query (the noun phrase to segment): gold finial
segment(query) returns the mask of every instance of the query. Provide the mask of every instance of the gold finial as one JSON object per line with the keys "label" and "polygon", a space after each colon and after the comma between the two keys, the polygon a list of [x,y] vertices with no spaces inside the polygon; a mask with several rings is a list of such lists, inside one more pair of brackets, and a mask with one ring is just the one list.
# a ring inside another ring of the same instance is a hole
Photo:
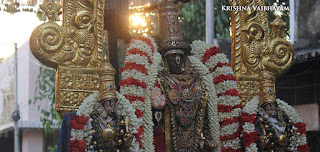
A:
{"label": "gold finial", "polygon": [[116,98],[116,93],[115,89],[116,89],[114,77],[115,73],[115,70],[109,62],[107,62],[106,57],[105,57],[103,61],[99,70],[99,85],[100,83],[99,92],[99,101],[103,101],[103,99],[107,99]]}
{"label": "gold finial", "polygon": [[284,37],[288,35],[285,32],[284,28],[286,25],[286,24],[281,18],[281,16],[277,15],[274,21],[270,23],[271,27],[271,36],[275,38],[278,37]]}
{"label": "gold finial", "polygon": [[47,17],[49,21],[60,21],[58,14],[59,11],[62,7],[61,6],[56,4],[54,0],[49,0],[43,4],[40,5],[40,9],[43,10],[42,16],[42,20],[45,21],[46,21],[46,17]]}
{"label": "gold finial", "polygon": [[[186,50],[188,47],[187,43],[183,40],[182,33],[180,29],[180,26],[178,18],[178,12],[174,4],[171,2],[165,1],[167,2],[160,3],[158,13],[159,11],[159,27],[160,47],[159,51],[162,55],[166,55],[172,53],[185,53],[181,50]],[[171,50],[175,50],[175,52],[170,52]]]}
{"label": "gold finial", "polygon": [[275,77],[273,73],[269,71],[263,70],[261,70],[259,75],[258,82],[259,89],[259,93],[258,93],[260,98],[259,103],[260,106],[264,104],[265,103],[275,102],[276,101],[275,84]]}

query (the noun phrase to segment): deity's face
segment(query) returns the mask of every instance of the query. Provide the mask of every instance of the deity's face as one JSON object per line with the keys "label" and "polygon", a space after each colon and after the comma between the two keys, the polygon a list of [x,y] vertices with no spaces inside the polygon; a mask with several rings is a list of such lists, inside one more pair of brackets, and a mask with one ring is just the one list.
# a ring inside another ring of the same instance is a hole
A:
{"label": "deity's face", "polygon": [[183,71],[184,66],[185,62],[185,55],[180,53],[175,53],[173,54],[169,54],[164,57],[166,64],[166,65],[168,69],[171,74],[181,74]]}
{"label": "deity's face", "polygon": [[118,110],[118,106],[115,98],[114,100],[113,98],[111,99],[104,99],[103,105],[105,109],[105,110],[109,116],[110,114],[111,116],[112,112],[114,112]]}
{"label": "deity's face", "polygon": [[268,116],[273,118],[277,118],[277,107],[275,102],[271,103],[269,103],[265,105],[264,106],[263,108],[268,115]]}

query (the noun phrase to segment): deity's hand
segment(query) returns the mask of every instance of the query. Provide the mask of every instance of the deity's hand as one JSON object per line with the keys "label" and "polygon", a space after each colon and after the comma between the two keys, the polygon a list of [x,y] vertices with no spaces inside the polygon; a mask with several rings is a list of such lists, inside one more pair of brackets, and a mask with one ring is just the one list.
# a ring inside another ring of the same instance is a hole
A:
{"label": "deity's hand", "polygon": [[218,143],[213,140],[208,140],[203,137],[200,141],[200,148],[203,150],[208,151],[212,151],[216,148],[218,147]]}
{"label": "deity's hand", "polygon": [[165,107],[166,103],[166,96],[163,94],[162,93],[161,89],[158,87],[154,87],[151,92],[151,99],[153,108],[158,109],[163,109]]}

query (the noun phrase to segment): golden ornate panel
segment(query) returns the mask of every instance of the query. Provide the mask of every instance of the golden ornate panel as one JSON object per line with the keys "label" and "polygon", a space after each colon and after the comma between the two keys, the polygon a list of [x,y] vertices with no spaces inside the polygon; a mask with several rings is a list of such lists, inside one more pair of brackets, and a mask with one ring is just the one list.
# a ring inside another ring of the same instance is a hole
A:
{"label": "golden ornate panel", "polygon": [[[43,19],[48,21],[35,28],[30,38],[30,47],[33,54],[39,61],[48,66],[56,68],[56,110],[61,114],[66,112],[75,111],[85,98],[93,92],[98,90],[100,93],[100,99],[115,96],[114,71],[110,64],[107,64],[103,54],[104,44],[104,0],[82,0],[78,1],[72,0],[64,0],[62,7],[55,4],[54,0],[49,0],[39,7],[43,10]],[[62,25],[60,26],[57,22],[59,18],[58,14],[61,8],[62,8]]]}
{"label": "golden ornate panel", "polygon": [[[291,44],[282,37],[285,37],[283,29],[284,23],[279,16],[271,23],[268,22],[268,16],[266,11],[262,11],[254,10],[253,7],[265,6],[264,0],[249,0],[245,1],[241,0],[228,0],[230,7],[235,7],[240,10],[231,11],[232,39],[232,67],[238,80],[238,87],[241,94],[241,99],[244,103],[259,93],[259,83],[258,79],[263,71],[268,71],[271,76],[263,78],[273,78],[282,73],[289,68],[292,62],[294,54],[293,48]],[[276,94],[274,88],[275,87],[267,88],[267,92],[260,87],[260,92],[263,94],[272,92],[272,96]],[[241,10],[240,6],[250,7],[252,9]],[[274,86],[274,79],[267,82],[272,82]],[[272,32],[269,29],[271,24]],[[264,86],[272,86],[270,84]]]}

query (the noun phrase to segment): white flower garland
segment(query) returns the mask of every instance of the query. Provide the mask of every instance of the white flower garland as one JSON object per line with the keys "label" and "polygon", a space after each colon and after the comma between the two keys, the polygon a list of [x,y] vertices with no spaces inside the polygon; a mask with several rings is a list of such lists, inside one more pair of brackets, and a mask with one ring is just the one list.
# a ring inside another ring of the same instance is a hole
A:
{"label": "white flower garland", "polygon": [[215,88],[212,82],[212,77],[209,73],[208,75],[209,71],[208,69],[197,57],[191,56],[189,56],[189,59],[191,63],[191,65],[200,76],[199,78],[200,78],[205,86],[205,90],[208,94],[208,113],[209,121],[210,135],[212,139],[216,142],[217,142],[218,146],[215,151],[219,151],[221,150],[220,137],[220,126],[218,118],[218,113],[217,108],[218,110],[217,103],[216,97],[217,99]]}
{"label": "white flower garland", "polygon": [[[289,118],[293,123],[297,123],[302,122],[302,121],[299,115],[294,108],[287,103],[279,99],[277,99],[277,104],[280,109],[286,113]],[[300,145],[304,145],[308,143],[307,142],[306,135],[302,134],[301,134],[296,130],[299,128],[293,127],[294,131],[294,140],[290,140],[290,144],[289,144],[291,148],[289,149],[292,151],[297,151],[297,149]]]}
{"label": "white flower garland", "polygon": [[77,113],[78,116],[84,115],[89,117],[93,110],[94,110],[94,106],[96,103],[97,100],[98,102],[98,92],[94,92],[94,93],[88,96],[79,107],[76,113]]}
{"label": "white flower garland", "polygon": [[[226,80],[228,81],[221,82],[216,85],[213,84],[213,79],[223,74],[226,75],[233,75],[233,71],[229,66],[229,61],[226,56],[222,53],[218,53],[214,55],[210,56],[210,58],[204,63],[201,62],[204,57],[204,54],[210,49],[215,46],[202,41],[193,41],[192,46],[191,54],[196,59],[190,59],[194,63],[193,67],[198,71],[207,77],[207,80],[203,80],[207,86],[210,86],[211,95],[209,94],[213,99],[210,99],[215,101],[214,105],[209,106],[213,102],[208,102],[208,108],[209,118],[210,123],[214,122],[218,125],[210,126],[210,129],[215,128],[220,132],[215,131],[211,131],[211,133],[216,132],[215,140],[219,141],[219,147],[215,150],[220,151],[222,146],[226,149],[230,148],[235,149],[240,149],[240,143],[239,139],[223,141],[223,143],[220,143],[220,136],[225,135],[231,135],[235,134],[238,130],[238,128],[230,127],[231,126],[240,126],[239,122],[232,123],[232,125],[228,125],[221,127],[218,123],[227,119],[238,118],[242,108],[236,108],[229,112],[218,112],[217,104],[228,106],[236,106],[240,104],[239,97],[226,95],[221,96],[217,97],[217,94],[226,92],[226,91],[237,87],[236,81]],[[225,65],[221,67],[216,67],[219,62]],[[209,73],[209,68],[215,68],[214,72]],[[210,116],[216,116],[214,120],[210,120]],[[200,72],[205,69],[207,71]],[[215,110],[214,114],[210,114]],[[198,61],[194,60],[197,59]],[[222,144],[227,143],[229,144]],[[224,133],[221,132],[224,131]]]}
{"label": "white flower garland", "polygon": [[[242,111],[243,113],[247,113],[248,115],[257,114],[259,107],[259,96],[255,96],[248,102],[246,104],[243,108]],[[254,124],[249,122],[245,122],[243,126],[243,131],[249,134],[255,131],[255,126]],[[245,150],[248,152],[257,152],[258,150],[257,143],[252,142],[249,146],[245,147]]]}
{"label": "white flower garland", "polygon": [[[130,104],[129,100],[124,97],[123,95],[116,91],[118,100],[122,105],[123,107],[123,111],[125,115],[129,118],[129,131],[133,134],[139,133],[137,131],[139,124],[143,123],[140,121],[139,120],[135,114],[135,110],[132,105],[133,104]],[[128,149],[133,152],[138,151],[139,151],[139,144],[136,140],[134,137],[131,143],[131,147]]]}
{"label": "white flower garland", "polygon": [[[130,54],[126,56],[125,62],[129,62],[144,65],[147,70],[147,75],[141,73],[134,69],[130,70],[123,71],[122,76],[125,79],[129,78],[133,78],[142,82],[146,82],[146,87],[145,89],[141,87],[133,85],[127,86],[121,86],[120,89],[121,94],[127,95],[131,95],[137,97],[145,97],[144,102],[136,100],[131,103],[123,96],[119,96],[121,101],[125,104],[131,105],[129,106],[125,107],[129,109],[128,114],[136,117],[129,118],[134,122],[132,130],[136,133],[140,126],[145,126],[141,136],[141,141],[143,148],[139,148],[139,143],[135,138],[132,142],[132,145],[129,151],[154,151],[153,138],[153,130],[152,111],[151,100],[150,102],[151,94],[151,89],[153,88],[158,72],[158,67],[161,61],[161,55],[157,51],[157,46],[154,41],[151,37],[143,37],[141,40],[141,38],[136,39],[131,42],[130,47],[126,50],[129,51],[136,48],[139,51],[147,53],[148,57],[143,55],[135,54]],[[136,109],[143,111],[143,117],[137,118],[135,114]],[[143,39],[149,39],[149,42],[145,42]],[[151,58],[152,63],[150,66],[149,60]],[[148,44],[150,41],[152,46]],[[154,50],[151,50],[153,46]]]}
{"label": "white flower garland", "polygon": [[92,144],[91,146],[90,144],[93,137],[92,135],[93,131],[93,126],[92,128],[91,122],[93,121],[91,117],[90,119],[90,115],[94,109],[94,105],[97,103],[98,99],[98,94],[99,93],[95,92],[94,93],[88,96],[79,107],[76,113],[77,116],[85,116],[89,117],[89,118],[83,130],[76,130],[72,128],[71,129],[70,140],[76,140],[74,139],[81,140],[85,143],[87,148],[93,148]]}
{"label": "white flower garland", "polygon": [[202,59],[204,54],[205,54],[207,49],[210,49],[210,47],[214,46],[214,45],[206,43],[206,42],[200,40],[196,40],[192,42],[191,46],[192,50],[191,49],[191,54],[196,57],[196,58],[200,60]]}
{"label": "white flower garland", "polygon": [[140,72],[135,69],[131,69],[133,70],[127,70],[122,72],[122,79],[126,79],[131,77],[132,78],[138,80],[142,82],[142,81],[146,81],[146,75]]}
{"label": "white flower garland", "polygon": [[155,49],[155,51],[152,58],[153,58],[153,63],[148,70],[148,79],[146,79],[147,88],[146,91],[145,108],[144,118],[145,126],[144,133],[143,135],[142,142],[144,146],[145,151],[154,151],[155,148],[153,144],[153,123],[151,99],[151,91],[154,86],[158,73],[159,66],[161,62],[161,55]]}
{"label": "white flower garland", "polygon": [[[297,123],[302,122],[299,115],[294,108],[289,105],[285,102],[279,99],[277,99],[277,104],[280,109],[286,113],[286,114],[293,123]],[[293,127],[294,131],[293,137],[293,140],[290,140],[290,144],[289,142],[291,152],[292,151],[297,151],[298,146],[307,144],[306,136],[303,134],[301,134],[298,132],[296,127]],[[260,97],[256,96],[248,102],[245,106],[242,111],[250,115],[253,114],[257,114],[259,107],[259,98]],[[243,126],[243,131],[249,133],[254,132],[255,130],[255,126],[253,123],[245,122]],[[257,143],[252,143],[247,147],[245,147],[245,150],[251,152],[257,152],[258,150]]]}

